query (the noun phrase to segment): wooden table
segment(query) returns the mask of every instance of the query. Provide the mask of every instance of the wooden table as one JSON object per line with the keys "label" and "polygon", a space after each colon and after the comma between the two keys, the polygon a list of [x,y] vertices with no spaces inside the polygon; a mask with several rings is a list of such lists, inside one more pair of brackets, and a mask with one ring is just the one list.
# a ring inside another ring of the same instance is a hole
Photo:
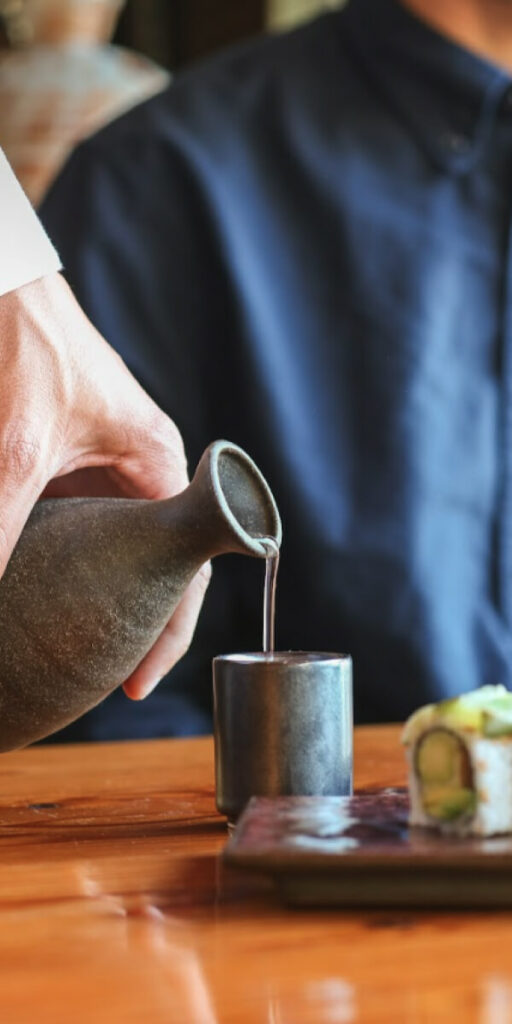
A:
{"label": "wooden table", "polygon": [[[0,1019],[3,1024],[155,1024],[348,1024],[352,1022],[506,1024],[512,1022],[512,916],[508,913],[286,911],[280,906],[267,879],[227,870],[218,859],[226,838],[225,826],[215,813],[213,794],[213,753],[210,739],[39,748],[0,757]],[[359,729],[356,738],[356,785],[402,785],[405,769],[395,727]]]}

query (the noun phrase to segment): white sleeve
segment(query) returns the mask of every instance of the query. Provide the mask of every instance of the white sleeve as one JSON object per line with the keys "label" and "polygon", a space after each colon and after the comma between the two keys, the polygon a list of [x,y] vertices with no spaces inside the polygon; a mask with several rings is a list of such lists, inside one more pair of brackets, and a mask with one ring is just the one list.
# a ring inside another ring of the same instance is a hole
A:
{"label": "white sleeve", "polygon": [[61,265],[58,255],[50,241],[4,155],[0,149],[0,296],[30,282],[61,269]]}

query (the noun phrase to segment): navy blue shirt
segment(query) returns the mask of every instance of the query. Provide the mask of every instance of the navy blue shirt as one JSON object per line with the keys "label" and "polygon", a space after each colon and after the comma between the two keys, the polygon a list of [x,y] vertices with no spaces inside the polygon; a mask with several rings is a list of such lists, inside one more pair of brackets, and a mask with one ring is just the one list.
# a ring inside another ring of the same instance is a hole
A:
{"label": "navy blue shirt", "polygon": [[[88,314],[182,431],[192,468],[207,442],[223,436],[243,445],[256,460],[275,491],[285,528],[278,589],[277,638],[279,647],[347,651],[353,655],[357,720],[399,720],[419,704],[486,683],[512,684],[512,308],[511,281],[512,81],[507,74],[436,34],[392,0],[353,0],[344,10],[328,14],[287,35],[253,41],[178,77],[168,90],[126,115],[77,150],[44,204],[43,217],[64,261],[69,281]],[[95,737],[204,731],[210,723],[210,659],[215,653],[261,647],[262,564],[236,555],[219,559],[192,650],[150,700],[134,708],[119,692],[64,735]]]}

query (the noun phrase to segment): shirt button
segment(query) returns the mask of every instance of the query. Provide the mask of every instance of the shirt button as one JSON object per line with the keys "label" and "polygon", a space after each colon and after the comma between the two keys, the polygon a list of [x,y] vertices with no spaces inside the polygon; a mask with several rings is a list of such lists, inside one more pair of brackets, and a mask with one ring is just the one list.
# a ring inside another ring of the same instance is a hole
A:
{"label": "shirt button", "polygon": [[450,155],[464,155],[469,151],[471,144],[470,139],[466,136],[460,133],[453,131],[448,131],[441,136],[441,144]]}

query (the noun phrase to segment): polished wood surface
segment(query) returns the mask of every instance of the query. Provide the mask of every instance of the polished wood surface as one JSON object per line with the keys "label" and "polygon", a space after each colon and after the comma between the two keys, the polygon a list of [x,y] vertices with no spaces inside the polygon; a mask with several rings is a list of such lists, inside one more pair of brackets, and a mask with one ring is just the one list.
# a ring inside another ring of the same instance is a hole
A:
{"label": "polished wood surface", "polygon": [[[424,1024],[509,1024],[512,1020],[512,918],[509,913],[288,911],[280,905],[268,880],[226,868],[218,857],[226,840],[226,828],[214,809],[212,744],[209,739],[40,748],[4,755],[0,758],[0,1011],[2,1024],[128,1024],[132,1022],[200,1024],[346,1024],[357,1022]],[[406,776],[396,728],[358,729],[356,737],[356,786],[402,785]]]}

